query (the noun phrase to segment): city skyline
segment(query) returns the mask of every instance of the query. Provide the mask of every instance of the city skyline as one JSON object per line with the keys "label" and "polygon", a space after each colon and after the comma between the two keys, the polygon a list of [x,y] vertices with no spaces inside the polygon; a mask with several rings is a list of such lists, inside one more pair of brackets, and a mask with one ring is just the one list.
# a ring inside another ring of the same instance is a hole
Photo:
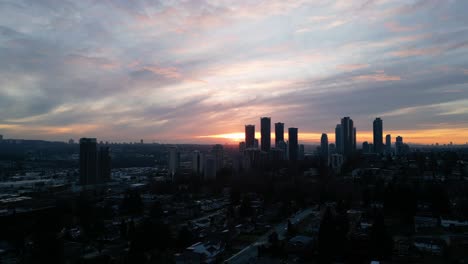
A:
{"label": "city skyline", "polygon": [[467,27],[468,19],[464,12],[468,6],[467,1],[400,1],[366,0],[270,2],[194,2],[98,1],[23,1],[2,2],[0,12],[0,57],[3,63],[0,67],[0,133],[11,138],[58,140],[88,136],[119,142],[139,140],[175,143],[211,143],[240,141],[241,127],[259,116],[269,116],[300,128],[299,138],[305,142],[318,143],[324,131],[332,142],[337,117],[352,116],[357,128],[358,141],[372,141],[372,119],[379,116],[385,120],[386,133],[404,135],[406,142],[426,144],[454,142],[460,144],[466,144],[468,132],[468,98]]}

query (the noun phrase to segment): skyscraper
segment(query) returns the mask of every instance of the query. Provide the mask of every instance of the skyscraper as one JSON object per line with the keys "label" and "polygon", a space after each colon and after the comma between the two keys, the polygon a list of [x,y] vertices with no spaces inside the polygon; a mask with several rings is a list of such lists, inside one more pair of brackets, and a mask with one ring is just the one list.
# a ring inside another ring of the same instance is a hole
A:
{"label": "skyscraper", "polygon": [[342,129],[341,124],[337,124],[335,130],[335,138],[336,152],[339,153],[343,153],[343,142]]}
{"label": "skyscraper", "polygon": [[326,133],[323,133],[321,137],[321,143],[320,148],[321,156],[321,160],[324,161],[325,164],[328,165],[329,159],[329,152],[328,137]]}
{"label": "skyscraper", "polygon": [[203,170],[203,157],[201,153],[199,151],[195,150],[192,155],[192,172],[197,175],[201,175]]}
{"label": "skyscraper", "polygon": [[216,162],[215,157],[212,156],[212,155],[208,155],[205,157],[204,172],[204,179],[207,180],[212,180],[216,179]]}
{"label": "skyscraper", "polygon": [[98,160],[98,172],[99,170],[98,177],[98,182],[102,183],[109,182],[111,179],[111,160],[110,151],[109,147],[105,146],[101,146],[99,149]]}
{"label": "skyscraper", "polygon": [[255,143],[255,125],[246,125],[245,128],[245,140],[246,148],[253,148]]}
{"label": "skyscraper", "polygon": [[356,142],[357,138],[356,127],[354,127],[353,130],[353,144],[352,151],[355,152],[357,148],[357,146]]}
{"label": "skyscraper", "polygon": [[271,146],[271,121],[270,117],[262,117],[260,121],[261,121],[261,150],[267,152],[270,150]]}
{"label": "skyscraper", "polygon": [[242,153],[243,153],[246,148],[246,146],[245,142],[239,142],[239,152]]}
{"label": "skyscraper", "polygon": [[288,135],[289,145],[288,143],[289,151],[289,160],[293,161],[297,161],[298,159],[299,148],[298,147],[298,128],[289,128],[288,131]]}
{"label": "skyscraper", "polygon": [[351,156],[355,149],[355,134],[356,132],[354,128],[353,121],[350,117],[345,117],[341,119],[342,141],[342,152],[345,158],[349,158]]}
{"label": "skyscraper", "polygon": [[97,173],[98,173],[97,162],[97,143],[96,138],[81,138],[80,141],[80,185],[85,185],[96,184],[98,180]]}
{"label": "skyscraper", "polygon": [[374,152],[379,154],[383,153],[383,128],[382,119],[380,118],[376,118],[373,122],[373,138]]}
{"label": "skyscraper", "polygon": [[395,154],[398,155],[398,156],[403,154],[403,146],[404,148],[403,138],[401,136],[397,136],[396,138],[395,147]]}
{"label": "skyscraper", "polygon": [[217,144],[213,147],[212,152],[212,156],[214,157],[215,161],[216,172],[223,168],[224,162],[224,155],[223,146],[219,144]]}
{"label": "skyscraper", "polygon": [[278,122],[279,123],[275,123],[275,147],[278,148],[279,144],[279,142],[284,141],[284,123]]}
{"label": "skyscraper", "polygon": [[169,150],[169,158],[168,163],[169,175],[173,181],[173,177],[177,172],[179,168],[180,157],[180,153],[178,151],[177,147],[170,147]]}
{"label": "skyscraper", "polygon": [[388,134],[386,136],[386,154],[391,154],[392,151],[390,150],[392,149],[391,142],[391,136],[392,135]]}
{"label": "skyscraper", "polygon": [[304,160],[305,156],[305,146],[302,144],[299,145],[298,159],[300,160]]}

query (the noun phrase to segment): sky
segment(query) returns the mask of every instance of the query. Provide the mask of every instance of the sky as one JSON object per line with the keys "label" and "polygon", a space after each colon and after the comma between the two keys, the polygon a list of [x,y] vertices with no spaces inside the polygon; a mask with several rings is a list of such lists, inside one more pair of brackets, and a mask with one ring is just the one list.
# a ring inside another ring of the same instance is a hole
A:
{"label": "sky", "polygon": [[206,143],[238,141],[243,137],[244,124],[254,124],[259,132],[260,116],[270,116],[274,122],[284,122],[286,127],[299,127],[299,142],[318,142],[322,133],[329,133],[329,139],[333,140],[335,127],[342,117],[351,116],[358,131],[358,142],[372,139],[372,122],[377,116],[383,119],[384,134],[402,135],[407,143],[453,143],[466,144],[468,138],[468,0],[299,0],[295,1],[271,0],[226,1],[222,0],[147,1],[99,0],[0,0],[0,133],[6,138],[61,140],[95,137],[99,140],[180,143]]}

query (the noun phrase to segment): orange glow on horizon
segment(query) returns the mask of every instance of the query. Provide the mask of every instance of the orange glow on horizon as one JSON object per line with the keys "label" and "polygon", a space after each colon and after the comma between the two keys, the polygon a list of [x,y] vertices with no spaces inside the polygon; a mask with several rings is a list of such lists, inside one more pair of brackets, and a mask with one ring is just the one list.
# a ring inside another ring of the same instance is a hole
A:
{"label": "orange glow on horizon", "polygon": [[[429,144],[438,143],[443,144],[451,142],[455,144],[466,144],[468,141],[468,128],[455,128],[451,129],[438,129],[416,130],[396,130],[384,131],[383,137],[385,142],[385,134],[391,134],[392,139],[392,143],[395,142],[395,138],[401,135],[406,143],[421,144]],[[245,134],[242,132],[233,132],[231,133],[225,133],[202,136],[198,136],[199,139],[225,139],[234,142],[241,142],[245,140]],[[321,133],[307,132],[303,133],[299,132],[299,141],[305,143],[320,143]],[[361,143],[365,141],[372,143],[373,139],[373,131],[361,131],[357,130],[357,142]],[[334,143],[335,139],[334,131],[333,133],[327,133],[329,143]],[[255,138],[259,140],[261,136],[259,132],[255,132]],[[276,138],[273,132],[271,136],[272,141]],[[284,137],[287,140],[289,134],[285,133]]]}

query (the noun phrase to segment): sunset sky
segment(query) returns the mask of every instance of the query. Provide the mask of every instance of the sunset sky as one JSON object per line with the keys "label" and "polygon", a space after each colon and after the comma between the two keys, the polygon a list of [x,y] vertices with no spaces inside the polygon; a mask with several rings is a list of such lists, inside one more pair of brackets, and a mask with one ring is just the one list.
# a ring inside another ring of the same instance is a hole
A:
{"label": "sunset sky", "polygon": [[353,119],[358,132],[358,142],[371,139],[372,122],[375,117],[383,118],[384,134],[400,135],[411,143],[468,143],[468,1],[464,0],[364,0],[258,1],[188,0],[184,1],[62,0],[0,0],[0,133],[6,138],[65,140],[69,138],[96,137],[100,140],[182,143],[224,143],[242,139],[245,124],[255,124],[259,133],[261,116],[270,116],[274,122],[284,122],[286,127],[299,127],[299,142],[318,142],[322,132],[329,133],[329,139],[334,139],[334,127],[344,115]]}

